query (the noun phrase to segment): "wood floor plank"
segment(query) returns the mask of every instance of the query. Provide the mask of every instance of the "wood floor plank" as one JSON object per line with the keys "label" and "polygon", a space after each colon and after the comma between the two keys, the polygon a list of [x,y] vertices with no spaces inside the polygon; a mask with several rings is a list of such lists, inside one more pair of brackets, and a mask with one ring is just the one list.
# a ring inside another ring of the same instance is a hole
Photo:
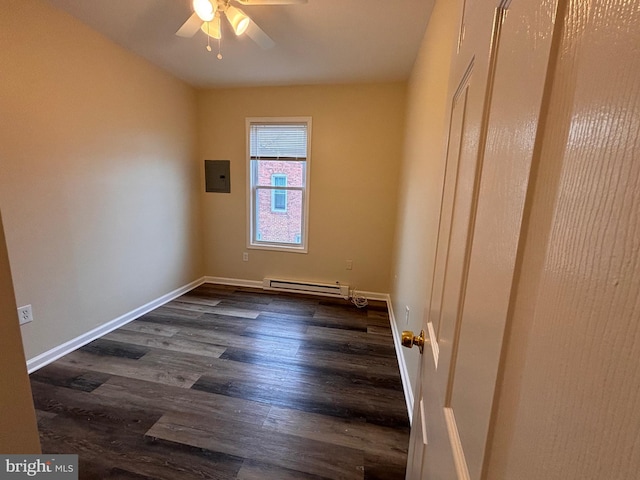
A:
{"label": "wood floor plank", "polygon": [[378,335],[372,335],[367,332],[357,332],[314,326],[310,326],[307,330],[307,338],[310,344],[317,340],[329,341],[339,343],[360,343],[372,345],[381,345],[392,349],[388,338],[381,337]]}
{"label": "wood floor plank", "polygon": [[237,480],[263,480],[267,479],[282,480],[331,480],[331,478],[315,474],[305,473],[298,471],[280,467],[266,463],[253,460],[245,460],[237,475]]}
{"label": "wood floor plank", "polygon": [[174,328],[179,331],[183,328],[197,328],[213,332],[226,330],[232,332],[237,332],[245,328],[254,320],[245,318],[207,313],[200,314],[198,317],[162,316],[154,315],[151,313],[131,323],[143,322],[163,327]]}
{"label": "wood floor plank", "polygon": [[34,404],[37,409],[56,414],[56,418],[76,419],[81,423],[92,428],[98,428],[103,432],[113,432],[117,431],[128,434],[143,434],[160,419],[163,413],[161,410],[140,406],[127,406],[117,399],[106,397],[97,397],[91,393],[76,391],[66,388],[37,382],[32,382],[32,389],[34,396]]}
{"label": "wood floor plank", "polygon": [[364,309],[359,309],[354,306],[350,306],[348,310],[335,304],[324,304],[319,307],[314,314],[315,318],[331,319],[329,318],[340,319],[345,317],[345,311],[348,312],[346,316],[349,318],[358,319],[365,324],[386,327],[390,325],[389,317],[386,308],[378,310],[368,307]]}
{"label": "wood floor plank", "polygon": [[249,348],[239,348],[229,347],[220,357],[220,359],[257,365],[274,369],[287,370],[297,375],[302,374],[312,375],[318,377],[325,376],[347,379],[350,384],[367,385],[377,388],[391,389],[401,392],[402,386],[397,369],[386,366],[370,365],[358,365],[350,364],[339,358],[320,359],[297,355],[293,357],[287,357],[256,352]]}
{"label": "wood floor plank", "polygon": [[309,358],[316,362],[330,361],[334,359],[344,362],[348,365],[357,365],[369,368],[377,368],[390,374],[399,373],[397,362],[395,358],[391,358],[387,355],[368,355],[367,353],[357,349],[341,348],[331,343],[326,343],[314,342],[316,343],[300,345],[296,356]]}
{"label": "wood floor plank", "polygon": [[52,412],[50,412],[38,409],[35,409],[36,416],[38,424],[39,423],[47,422],[46,421],[56,417],[58,413]]}
{"label": "wood floor plank", "polygon": [[368,452],[365,452],[365,461],[364,480],[378,480],[401,479],[405,479],[406,469],[406,463],[395,457],[392,458],[385,455],[379,455]]}
{"label": "wood floor plank", "polygon": [[367,333],[370,334],[379,335],[383,335],[388,337],[392,337],[392,332],[390,327],[383,327],[372,325],[367,327]]}
{"label": "wood floor plank", "polygon": [[366,311],[368,317],[371,318],[379,318],[383,319],[388,320],[388,310],[386,304],[387,303],[381,303],[378,308],[373,308],[370,306]]}
{"label": "wood floor plank", "polygon": [[94,355],[78,350],[56,361],[61,364],[81,368],[92,371],[116,375],[186,388],[190,388],[201,375],[174,369],[164,369],[160,370],[152,365],[147,365],[140,363],[136,360],[114,357],[107,362],[103,361],[100,356]]}
{"label": "wood floor plank", "polygon": [[171,326],[152,323],[138,319],[122,326],[118,330],[122,331],[123,330],[143,333],[147,333],[159,336],[171,337],[172,336],[179,331],[179,328]]}
{"label": "wood floor plank", "polygon": [[220,307],[231,308],[242,310],[247,309],[257,309],[261,313],[275,313],[294,314],[300,316],[313,316],[316,307],[314,305],[304,304],[297,304],[289,302],[285,302],[274,300],[266,304],[255,304],[242,300],[232,298],[228,298],[221,301]]}
{"label": "wood floor plank", "polygon": [[314,311],[314,315],[320,317],[335,317],[339,318],[344,317],[347,310],[349,316],[355,318],[367,318],[368,309],[359,309],[353,305],[346,304],[346,305],[327,302],[321,302]]}
{"label": "wood floor plank", "polygon": [[189,295],[202,295],[213,296],[218,293],[222,294],[231,295],[235,295],[238,289],[236,286],[208,283],[204,283],[193,289],[186,294]]}
{"label": "wood floor plank", "polygon": [[368,323],[364,317],[358,318],[352,318],[347,315],[340,317],[323,317],[315,315],[311,316],[307,316],[291,314],[267,312],[262,312],[256,320],[267,325],[272,322],[277,322],[283,324],[288,323],[294,325],[299,325],[314,326],[349,330],[366,332]]}
{"label": "wood floor plank", "polygon": [[211,312],[220,301],[215,301],[213,305],[205,305],[196,303],[188,302],[178,300],[174,300],[168,303],[164,306],[173,310],[190,312],[199,313],[201,314]]}
{"label": "wood floor plank", "polygon": [[258,304],[269,304],[273,299],[273,295],[265,295],[265,292],[260,289],[229,286],[208,284],[204,284],[184,295],[190,296],[193,295],[215,299],[233,299],[247,303]]}
{"label": "wood floor plank", "polygon": [[[350,321],[357,321],[365,327],[369,326],[390,327],[390,322],[388,316],[372,316],[365,314],[360,315],[348,315],[346,318]],[[344,317],[339,312],[319,313],[314,314],[314,319],[325,322],[326,325],[319,325],[322,326],[332,326],[330,322],[332,322],[337,326],[333,328],[339,328],[339,326]]]}
{"label": "wood floor plank", "polygon": [[240,332],[231,332],[224,330],[208,330],[185,327],[180,330],[175,336],[175,338],[194,339],[198,341],[220,346],[237,347],[251,346],[253,350],[261,352],[267,352],[284,356],[295,356],[301,343],[300,341],[293,341],[269,340],[265,339],[257,340],[247,336],[243,336]]}
{"label": "wood floor plank", "polygon": [[192,305],[213,306],[217,306],[221,300],[219,299],[210,298],[205,296],[193,295],[188,293],[176,299],[169,303],[176,303]]}
{"label": "wood floor plank", "polygon": [[190,415],[166,414],[147,432],[147,436],[169,440],[235,456],[239,456],[284,468],[305,473],[313,473],[330,478],[349,480],[360,480],[364,478],[364,453],[360,450],[326,444],[317,441],[250,427],[246,424],[230,421],[214,425],[203,425],[198,418]]}
{"label": "wood floor plank", "polygon": [[201,312],[169,307],[170,306],[164,305],[153,310],[153,311],[142,316],[143,319],[148,316],[162,316],[166,317],[187,318],[196,318],[200,316]]}
{"label": "wood floor plank", "polygon": [[218,358],[225,351],[226,347],[200,342],[194,340],[175,337],[167,337],[152,335],[154,334],[117,330],[104,336],[103,339],[112,340],[137,345],[171,351],[181,352]]}
{"label": "wood floor plank", "polygon": [[146,437],[137,435],[126,435],[121,431],[113,432],[105,431],[97,424],[88,427],[78,419],[57,417],[44,427],[40,426],[42,450],[62,454],[79,454],[79,479],[94,479],[112,478],[112,474],[127,475],[123,478],[141,478],[134,475],[161,480],[203,480],[201,479],[227,480],[235,478],[243,463],[243,459],[220,453],[209,452],[202,449],[171,442],[150,442]]}
{"label": "wood floor plank", "polygon": [[244,379],[249,382],[253,381],[271,384],[280,384],[292,375],[287,369],[279,369],[230,361],[225,359],[173,352],[153,351],[139,361],[151,367],[155,365],[171,370],[182,370],[208,377],[222,383],[230,383],[239,379]]}
{"label": "wood floor plank", "polygon": [[31,379],[52,385],[59,386],[90,392],[109,379],[110,375],[97,372],[88,371],[80,368],[62,365],[61,363],[55,362],[44,367],[31,375]]}
{"label": "wood floor plank", "polygon": [[79,351],[90,353],[96,355],[126,358],[136,360],[147,354],[150,349],[134,345],[113,341],[102,337],[80,348]]}
{"label": "wood floor plank", "polygon": [[147,406],[153,409],[159,409],[165,412],[189,412],[194,415],[199,415],[203,422],[208,422],[228,419],[231,415],[238,421],[244,422],[259,426],[263,424],[269,412],[271,407],[267,404],[220,395],[209,394],[205,392],[160,384],[115,376],[91,393],[94,395],[118,400],[126,404],[143,408]]}
{"label": "wood floor plank", "polygon": [[216,306],[211,308],[207,313],[211,313],[242,318],[248,318],[255,319],[260,313],[260,311],[249,308],[236,308],[229,305],[223,300]]}
{"label": "wood floor plank", "polygon": [[340,396],[345,389],[347,394],[366,395],[372,398],[397,398],[402,395],[401,384],[394,379],[384,386],[384,376],[372,376],[367,372],[357,372],[347,368],[340,374],[333,370],[317,368],[301,361],[297,364],[293,358],[271,356],[274,360],[280,357],[280,363],[260,364],[256,362],[247,362],[229,361],[229,357],[213,358],[201,358],[191,355],[183,359],[177,355],[169,355],[158,352],[151,352],[140,361],[169,366],[174,369],[191,366],[192,371],[200,373],[209,380],[229,386],[234,382],[253,383],[257,388],[261,385],[271,386],[282,389],[289,388],[313,392],[319,391],[330,392]]}
{"label": "wood floor plank", "polygon": [[272,407],[263,425],[264,429],[270,430],[352,448],[359,448],[376,455],[382,455],[395,458],[402,463],[406,462],[407,446],[406,437],[408,433],[408,428],[402,429],[377,426],[364,422],[298,411],[284,408]]}
{"label": "wood floor plank", "polygon": [[266,403],[273,405],[344,418],[362,419],[374,424],[386,426],[406,425],[407,421],[406,409],[398,402],[403,401],[402,395],[395,391],[370,388],[353,384],[347,388],[336,380],[330,385],[322,380],[303,375],[287,376],[272,374],[265,378],[257,377],[250,379],[232,376],[227,373],[216,375],[203,375],[192,387],[193,389]]}
{"label": "wood floor plank", "polygon": [[272,322],[256,321],[244,328],[242,332],[242,337],[249,337],[253,339],[273,342],[288,341],[293,340],[299,342],[307,340],[307,333],[308,325],[304,324],[293,324],[289,322],[282,322],[276,321]]}
{"label": "wood floor plank", "polygon": [[320,350],[329,352],[374,357],[384,357],[383,362],[391,362],[395,361],[395,352],[393,344],[383,344],[353,339],[354,341],[333,339],[324,339],[317,336],[312,340],[300,347],[309,350]]}

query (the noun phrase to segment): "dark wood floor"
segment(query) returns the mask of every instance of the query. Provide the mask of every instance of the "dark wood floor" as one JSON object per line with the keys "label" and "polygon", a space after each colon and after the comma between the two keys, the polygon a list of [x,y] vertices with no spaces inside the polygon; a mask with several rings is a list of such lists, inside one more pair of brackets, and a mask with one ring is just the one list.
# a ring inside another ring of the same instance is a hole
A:
{"label": "dark wood floor", "polygon": [[404,479],[409,433],[407,414],[385,305],[381,302],[360,310],[344,300],[268,293],[263,291],[206,284],[31,374],[31,381],[44,453],[79,453],[81,479],[242,479],[246,480],[363,479]]}

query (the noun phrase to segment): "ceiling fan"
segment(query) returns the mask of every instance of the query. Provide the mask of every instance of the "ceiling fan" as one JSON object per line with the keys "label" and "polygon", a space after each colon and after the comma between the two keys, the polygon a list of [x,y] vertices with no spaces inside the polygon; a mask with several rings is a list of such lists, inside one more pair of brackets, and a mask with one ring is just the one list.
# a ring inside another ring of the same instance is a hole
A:
{"label": "ceiling fan", "polygon": [[[194,12],[176,32],[176,36],[191,38],[200,29],[211,38],[221,40],[221,17],[225,16],[237,37],[245,33],[263,49],[272,48],[275,44],[273,40],[244,12],[234,5],[234,2],[244,6],[284,5],[303,4],[308,3],[308,0],[191,0]],[[217,59],[223,58],[220,51]],[[211,51],[209,42],[206,50]]]}

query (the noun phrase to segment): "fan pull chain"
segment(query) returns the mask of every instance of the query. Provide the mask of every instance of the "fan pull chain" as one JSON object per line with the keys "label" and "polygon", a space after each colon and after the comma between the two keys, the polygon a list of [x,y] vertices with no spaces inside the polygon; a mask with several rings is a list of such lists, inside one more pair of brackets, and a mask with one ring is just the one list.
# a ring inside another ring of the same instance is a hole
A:
{"label": "fan pull chain", "polygon": [[218,51],[217,58],[218,60],[222,60],[223,56],[221,52],[221,46],[222,32],[221,21],[221,17],[222,16],[218,15],[218,29],[220,33],[220,37],[218,39]]}
{"label": "fan pull chain", "polygon": [[210,52],[212,51],[212,49],[210,45],[210,41],[209,28],[210,22],[206,22],[207,28],[207,43],[206,50]]}

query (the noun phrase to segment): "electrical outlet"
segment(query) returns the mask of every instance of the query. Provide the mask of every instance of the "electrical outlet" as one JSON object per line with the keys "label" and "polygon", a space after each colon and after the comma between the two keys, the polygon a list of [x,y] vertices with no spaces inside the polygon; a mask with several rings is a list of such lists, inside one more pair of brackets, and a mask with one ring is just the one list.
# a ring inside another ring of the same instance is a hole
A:
{"label": "electrical outlet", "polygon": [[353,261],[351,260],[347,260],[346,263],[346,270],[352,270],[353,268]]}
{"label": "electrical outlet", "polygon": [[409,306],[406,306],[405,321],[405,322],[408,326],[410,315],[410,310]]}
{"label": "electrical outlet", "polygon": [[27,305],[22,307],[18,308],[18,312],[20,324],[21,325],[28,323],[33,321],[32,307],[31,305]]}
{"label": "electrical outlet", "polygon": [[249,262],[249,253],[247,252],[243,252],[243,258],[242,256],[243,261],[247,262],[248,260]]}

